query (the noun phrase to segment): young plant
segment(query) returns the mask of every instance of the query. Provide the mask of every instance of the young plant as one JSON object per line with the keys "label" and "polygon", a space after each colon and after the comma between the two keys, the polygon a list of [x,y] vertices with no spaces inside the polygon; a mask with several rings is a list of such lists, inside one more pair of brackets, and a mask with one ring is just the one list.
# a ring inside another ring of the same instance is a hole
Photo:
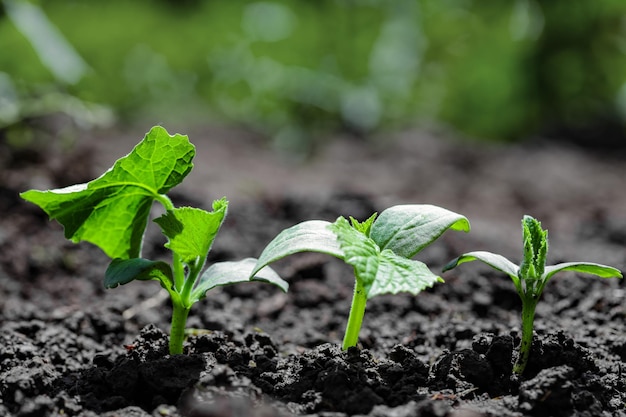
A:
{"label": "young plant", "polygon": [[622,277],[621,272],[613,267],[587,262],[574,262],[562,263],[551,266],[546,266],[546,257],[548,249],[547,230],[542,230],[540,222],[527,214],[522,220],[524,255],[523,262],[518,266],[501,255],[483,251],[478,251],[466,253],[448,263],[444,268],[444,272],[466,262],[477,260],[481,261],[497,270],[509,274],[522,301],[522,337],[518,357],[513,369],[514,374],[520,375],[524,372],[529,356],[533,338],[533,326],[536,306],[545,287],[550,278],[559,271],[572,271],[590,274],[605,278]]}
{"label": "young plant", "polygon": [[[228,202],[224,198],[214,201],[211,212],[191,207],[176,208],[166,193],[175,186],[181,183],[193,168],[192,160],[195,154],[195,148],[184,135],[169,135],[164,128],[157,126],[152,128],[130,154],[116,161],[113,167],[98,178],[87,183],[46,191],[30,190],[21,194],[22,198],[37,205],[64,227],[65,237],[75,242],[88,241],[100,247],[112,260],[105,273],[104,286],[109,289],[136,280],[156,280],[169,293],[173,308],[169,349],[171,354],[182,354],[186,320],[193,304],[205,297],[207,291],[215,287],[252,280],[269,282],[286,291],[288,286],[275,272],[268,268],[251,273],[257,259],[249,258],[236,262],[222,262],[214,264],[202,272],[210,249],[227,213]],[[154,220],[168,240],[165,245],[172,253],[171,264],[158,260],[149,260],[141,257],[142,243],[153,201],[159,202],[165,209],[165,213]]]}
{"label": "young plant", "polygon": [[385,210],[377,217],[376,213],[362,223],[350,217],[350,222],[343,217],[339,217],[334,223],[318,220],[305,221],[281,232],[269,243],[260,256],[252,272],[253,275],[271,263],[292,254],[308,251],[324,253],[337,257],[354,268],[355,284],[353,298],[343,343],[344,350],[357,344],[367,300],[381,294],[395,294],[401,292],[408,292],[416,295],[424,289],[432,286],[437,282],[444,282],[441,278],[433,274],[424,263],[409,259],[433,242],[447,229],[469,231],[470,225],[467,219],[463,216],[439,207],[430,205],[398,205]]}

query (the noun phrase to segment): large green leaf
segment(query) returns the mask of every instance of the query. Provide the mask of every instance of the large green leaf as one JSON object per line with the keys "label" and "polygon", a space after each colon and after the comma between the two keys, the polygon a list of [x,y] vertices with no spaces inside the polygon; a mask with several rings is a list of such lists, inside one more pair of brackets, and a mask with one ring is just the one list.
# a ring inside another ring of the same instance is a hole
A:
{"label": "large green leaf", "polygon": [[104,284],[105,288],[114,288],[118,286],[126,284],[134,280],[158,280],[165,289],[173,289],[173,283],[172,272],[169,264],[162,261],[154,261],[141,258],[133,258],[131,259],[114,259],[109,265],[105,273],[105,277]]}
{"label": "large green leaf", "polygon": [[209,251],[220,228],[227,212],[228,202],[224,198],[213,202],[213,212],[191,207],[176,208],[168,211],[160,217],[154,220],[161,228],[164,234],[170,240],[164,245],[180,256],[182,261],[191,265],[196,259],[205,257]]}
{"label": "large green leaf", "polygon": [[340,247],[336,236],[328,227],[331,223],[320,220],[311,220],[300,223],[282,231],[267,245],[259,257],[257,262],[250,275],[254,275],[266,266],[287,256],[301,252],[318,252],[331,255],[341,259],[343,259],[344,254]]}
{"label": "large green leaf", "polygon": [[198,284],[191,297],[192,303],[205,297],[207,291],[217,286],[223,286],[241,282],[258,281],[266,282],[275,285],[285,292],[288,290],[288,283],[280,278],[280,277],[274,270],[269,267],[264,267],[250,279],[257,260],[253,258],[247,258],[239,261],[215,263],[205,270],[201,276]]}
{"label": "large green leaf", "polygon": [[20,194],[23,198],[41,207],[50,217],[63,225],[66,237],[74,242],[88,241],[98,246],[111,258],[134,258],[140,256],[142,240],[152,203],[157,198],[181,182],[193,167],[192,160],[195,154],[195,149],[186,136],[177,134],[170,136],[164,128],[158,126],[152,128],[130,154],[118,160],[113,167],[100,177],[87,183],[59,189],[43,191],[31,190]]}
{"label": "large green leaf", "polygon": [[470,224],[466,217],[443,208],[431,205],[399,205],[388,208],[381,213],[371,227],[370,236],[381,249],[389,249],[398,255],[407,258],[412,257],[435,240],[448,229],[470,232]]}

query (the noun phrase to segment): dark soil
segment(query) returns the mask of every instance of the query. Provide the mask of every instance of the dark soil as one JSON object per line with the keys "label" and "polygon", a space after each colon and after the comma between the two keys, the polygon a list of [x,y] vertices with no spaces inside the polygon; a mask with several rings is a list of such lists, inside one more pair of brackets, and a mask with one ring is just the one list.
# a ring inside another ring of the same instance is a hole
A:
{"label": "dark soil", "polygon": [[[260,282],[215,289],[192,310],[188,324],[193,331],[185,345],[186,355],[167,355],[167,334],[171,308],[157,283],[136,282],[114,290],[104,290],[102,280],[109,259],[88,243],[75,245],[65,240],[60,225],[48,222],[44,213],[17,197],[25,189],[56,187],[91,180],[137,143],[144,133],[87,133],[68,149],[59,138],[40,147],[15,150],[0,140],[0,416],[362,416],[401,417],[626,416],[626,308],[624,280],[604,280],[564,272],[549,283],[537,310],[535,342],[527,370],[521,379],[510,376],[520,334],[520,301],[509,278],[476,264],[464,265],[444,275],[446,282],[418,295],[383,296],[369,300],[359,346],[344,352],[339,348],[351,301],[353,280],[350,268],[331,257],[301,253],[274,265],[291,286],[288,295]],[[489,250],[519,261],[522,252],[520,222],[523,214],[535,215],[550,232],[549,263],[578,260],[605,263],[626,271],[626,157],[617,151],[605,155],[542,140],[505,147],[439,139],[436,134],[409,132],[395,136],[392,142],[365,143],[354,139],[338,139],[305,162],[270,153],[256,137],[223,129],[188,132],[199,152],[190,178],[172,194],[176,204],[210,207],[211,200],[226,195],[231,201],[229,216],[216,241],[210,261],[256,256],[281,229],[311,218],[333,220],[340,215],[363,218],[392,205],[407,203],[434,203],[468,216],[474,228],[470,234],[448,232],[419,256],[435,271],[465,250]],[[143,247],[149,258],[165,256],[161,234],[152,227]]]}

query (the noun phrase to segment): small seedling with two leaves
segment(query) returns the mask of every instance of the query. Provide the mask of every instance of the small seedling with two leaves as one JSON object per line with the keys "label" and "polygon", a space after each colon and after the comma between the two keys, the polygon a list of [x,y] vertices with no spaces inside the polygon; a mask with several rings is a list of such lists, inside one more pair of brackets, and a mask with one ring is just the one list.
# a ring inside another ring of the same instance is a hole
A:
{"label": "small seedling with two leaves", "polygon": [[512,370],[515,374],[520,375],[524,372],[529,358],[533,337],[534,321],[536,306],[547,283],[554,274],[561,271],[572,271],[590,274],[605,278],[622,278],[621,272],[615,268],[595,263],[585,262],[568,262],[546,267],[546,259],[548,248],[547,230],[543,230],[540,222],[530,216],[524,216],[522,222],[524,253],[523,262],[518,266],[501,255],[483,251],[478,251],[466,253],[448,263],[444,268],[444,272],[466,262],[478,260],[510,276],[522,301],[522,334],[518,357]]}
{"label": "small seedling with two leaves", "polygon": [[410,259],[434,241],[448,229],[458,230],[468,232],[470,228],[469,221],[463,216],[440,207],[429,205],[399,205],[384,210],[379,217],[375,214],[365,221],[360,222],[351,217],[350,221],[340,216],[334,223],[318,220],[305,221],[282,231],[265,248],[252,272],[254,274],[266,267],[271,263],[290,255],[301,252],[317,252],[335,256],[354,268],[355,282],[353,298],[343,343],[344,350],[357,345],[360,329],[362,324],[367,300],[381,294],[395,294],[401,292],[408,292],[416,295],[423,290],[443,280],[431,272],[424,263]]}
{"label": "small seedling with two leaves", "polygon": [[[105,287],[112,288],[137,280],[156,280],[169,293],[173,308],[169,349],[171,354],[182,354],[186,321],[192,305],[206,296],[207,291],[215,287],[253,280],[269,282],[286,291],[289,285],[268,267],[251,274],[257,259],[249,258],[234,262],[218,262],[204,270],[208,254],[227,213],[228,203],[224,198],[214,201],[211,212],[191,207],[176,208],[166,193],[182,182],[192,169],[195,149],[186,136],[168,134],[164,128],[157,126],[152,128],[130,154],[118,160],[111,169],[95,180],[59,189],[41,191],[31,190],[20,194],[24,199],[38,205],[53,219],[64,225],[65,237],[75,242],[88,241],[100,247],[112,260],[105,274]],[[165,213],[154,220],[168,240],[165,245],[172,253],[172,263],[141,258],[142,243],[151,209],[155,200],[165,208]]]}

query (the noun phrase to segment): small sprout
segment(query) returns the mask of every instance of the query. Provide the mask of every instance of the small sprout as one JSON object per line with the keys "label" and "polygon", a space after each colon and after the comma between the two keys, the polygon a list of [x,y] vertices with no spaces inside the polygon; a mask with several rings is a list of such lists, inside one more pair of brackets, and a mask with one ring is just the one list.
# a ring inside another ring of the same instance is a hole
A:
{"label": "small sprout", "polygon": [[424,263],[410,259],[435,240],[448,229],[469,231],[470,227],[468,220],[463,216],[439,207],[430,205],[398,205],[383,211],[379,217],[375,214],[362,223],[351,217],[350,221],[340,216],[334,223],[318,220],[305,221],[282,231],[268,244],[260,256],[252,272],[254,274],[276,261],[292,254],[308,251],[323,253],[337,257],[354,268],[355,286],[349,317],[343,342],[343,350],[357,345],[367,300],[381,294],[395,294],[401,292],[408,292],[415,295],[438,282],[444,282],[439,276],[434,275]]}
{"label": "small sprout", "polygon": [[[157,126],[152,128],[130,154],[120,159],[102,176],[87,183],[46,191],[30,190],[21,194],[22,198],[41,207],[50,217],[63,225],[66,237],[74,242],[87,241],[99,246],[112,260],[105,274],[105,288],[112,288],[137,280],[156,280],[169,293],[173,307],[169,349],[171,354],[182,354],[186,320],[192,305],[206,296],[207,291],[215,287],[253,280],[269,282],[286,291],[288,286],[270,267],[251,274],[257,259],[249,258],[236,262],[222,262],[213,264],[203,272],[209,251],[227,213],[228,203],[225,198],[214,201],[212,212],[190,207],[176,208],[166,194],[169,190],[183,181],[193,167],[192,160],[195,155],[195,148],[184,135],[169,135],[164,128]],[[154,220],[168,240],[165,245],[172,253],[172,263],[141,258],[142,243],[149,215],[154,201],[159,201],[167,212]]]}
{"label": "small sprout", "polygon": [[522,301],[522,337],[517,360],[513,368],[514,374],[521,375],[524,371],[529,357],[533,336],[533,325],[536,306],[547,283],[554,274],[561,271],[572,271],[590,274],[605,278],[622,278],[621,272],[613,267],[587,262],[574,262],[562,263],[551,266],[546,266],[546,258],[548,247],[547,230],[542,230],[540,222],[527,214],[522,220],[524,251],[524,257],[519,267],[501,255],[483,251],[478,251],[466,253],[448,263],[444,268],[444,272],[454,268],[462,263],[479,260],[497,270],[509,274]]}

